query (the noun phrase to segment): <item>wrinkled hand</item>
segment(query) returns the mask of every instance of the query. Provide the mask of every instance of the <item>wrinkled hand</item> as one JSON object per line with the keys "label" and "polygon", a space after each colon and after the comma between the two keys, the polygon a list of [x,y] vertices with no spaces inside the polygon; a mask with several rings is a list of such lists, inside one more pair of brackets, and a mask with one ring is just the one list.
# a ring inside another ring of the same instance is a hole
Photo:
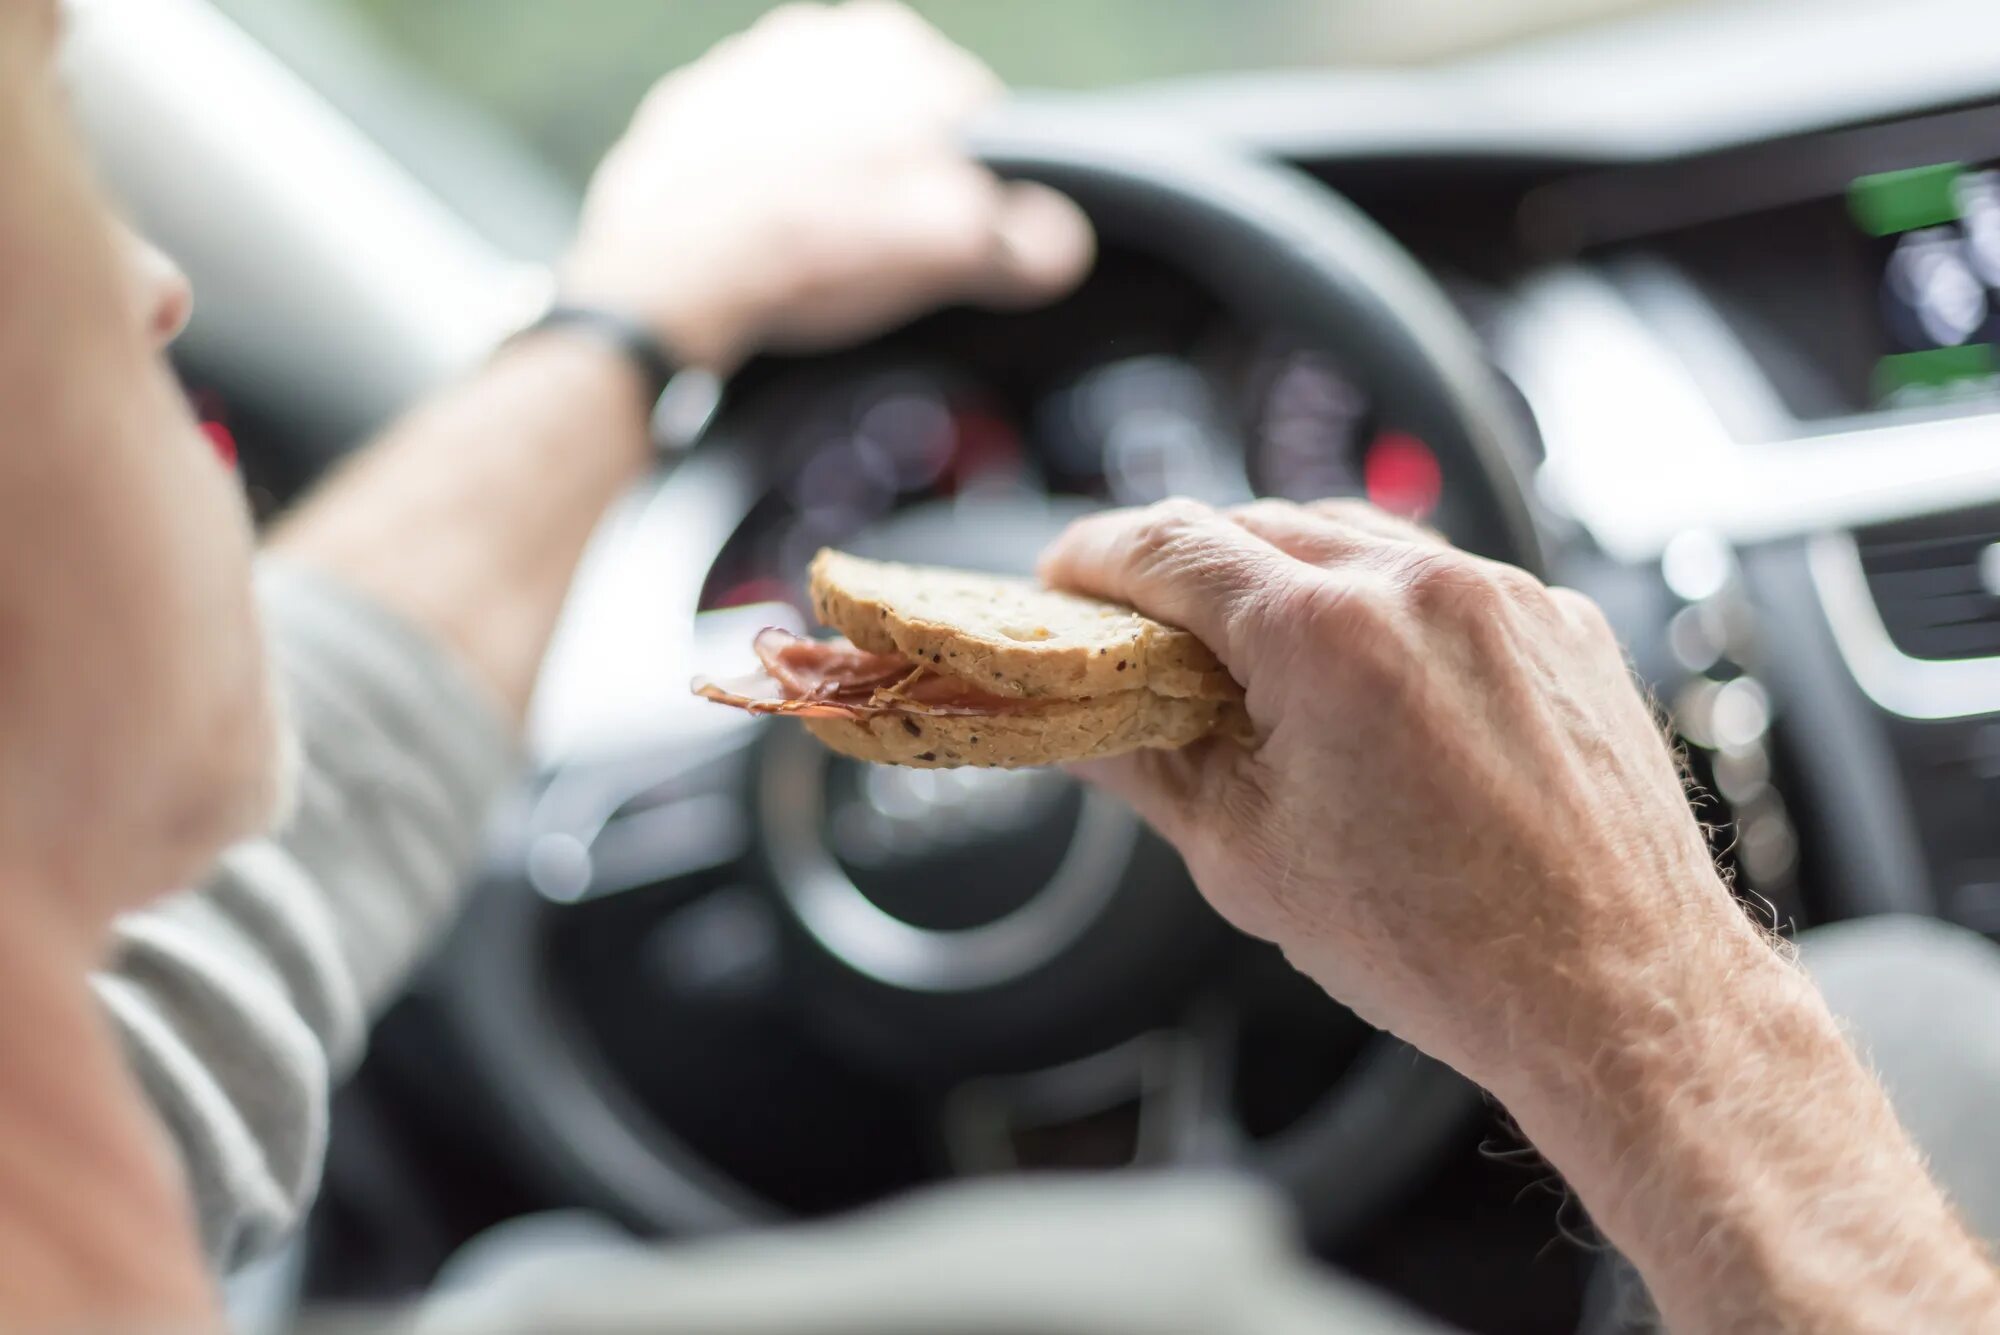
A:
{"label": "wrinkled hand", "polygon": [[1646,1001],[1650,970],[1715,968],[1713,948],[1767,950],[1719,881],[1665,742],[1600,611],[1584,597],[1452,548],[1428,533],[1355,502],[1257,503],[1224,513],[1182,500],[1081,519],[1044,556],[1047,582],[1127,603],[1202,635],[1244,687],[1259,741],[1250,749],[1214,741],[1179,752],[1144,752],[1079,768],[1082,775],[1119,793],[1181,851],[1205,896],[1239,928],[1279,944],[1293,963],[1362,1015],[1492,1086],[1538,1054],[1599,1041],[1590,1017]]}
{"label": "wrinkled hand", "polygon": [[795,5],[779,9],[656,86],[591,183],[577,245],[562,277],[567,296],[631,311],[650,321],[681,357],[722,370],[757,348],[799,348],[858,338],[944,301],[1031,304],[1057,296],[1080,279],[1094,252],[1089,226],[1073,203],[1043,186],[1001,183],[956,146],[961,122],[1001,91],[991,72],[905,9],[884,0],[854,0],[838,7]]}

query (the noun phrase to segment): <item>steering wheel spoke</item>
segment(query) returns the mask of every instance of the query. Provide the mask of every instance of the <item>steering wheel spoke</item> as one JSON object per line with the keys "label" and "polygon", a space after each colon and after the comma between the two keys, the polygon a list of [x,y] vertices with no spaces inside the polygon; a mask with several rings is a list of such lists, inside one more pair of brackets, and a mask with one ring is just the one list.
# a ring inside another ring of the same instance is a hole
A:
{"label": "steering wheel spoke", "polygon": [[1219,1004],[1199,1007],[1182,1026],[1145,1032],[1104,1052],[1038,1071],[965,1080],[941,1104],[942,1139],[955,1172],[974,1174],[1042,1168],[1108,1168],[1170,1164],[1223,1164],[1239,1157],[1244,1135],[1235,1117],[1233,1089],[1237,1018],[1230,1008]]}
{"label": "steering wheel spoke", "polygon": [[1164,1162],[1218,1166],[1239,1159],[1246,1136],[1236,1114],[1235,1082],[1239,1017],[1228,1007],[1219,1003],[1198,1008],[1183,1027],[1164,1034],[1158,1057],[1161,1068],[1142,1096],[1141,1114],[1142,1150],[1151,1150],[1156,1158],[1141,1158],[1140,1162]]}
{"label": "steering wheel spoke", "polygon": [[713,886],[713,875],[740,863],[752,849],[752,828],[748,778],[754,726],[740,726],[673,750],[563,767],[552,776],[530,803],[520,861],[530,885],[550,904],[569,905],[651,887],[676,886],[692,892]]}

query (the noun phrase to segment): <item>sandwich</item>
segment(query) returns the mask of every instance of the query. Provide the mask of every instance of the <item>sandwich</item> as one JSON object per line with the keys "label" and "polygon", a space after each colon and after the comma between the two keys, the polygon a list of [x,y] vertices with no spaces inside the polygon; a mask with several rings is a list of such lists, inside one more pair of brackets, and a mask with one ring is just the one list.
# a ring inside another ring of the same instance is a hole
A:
{"label": "sandwich", "polygon": [[842,638],[813,639],[770,627],[754,643],[762,674],[731,683],[695,682],[698,695],[754,713],[795,717],[831,749],[859,760],[919,767],[1028,767],[1110,756],[1145,747],[1177,748],[1215,734],[1243,740],[1250,733],[1241,690],[1200,639],[1123,606],[1039,587],[1027,581],[947,569],[880,562],[822,549],[810,567],[810,593],[816,618]]}

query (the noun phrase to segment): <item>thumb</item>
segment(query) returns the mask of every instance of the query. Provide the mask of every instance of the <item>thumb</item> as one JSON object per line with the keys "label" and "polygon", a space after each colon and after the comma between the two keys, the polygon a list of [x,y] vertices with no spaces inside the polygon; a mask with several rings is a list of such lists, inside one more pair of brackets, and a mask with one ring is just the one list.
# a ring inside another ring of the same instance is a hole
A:
{"label": "thumb", "polygon": [[1091,225],[1080,207],[1060,192],[1032,181],[1004,183],[994,222],[996,267],[986,299],[997,304],[1038,304],[1055,298],[1075,287],[1088,271],[1095,256],[1095,240]]}
{"label": "thumb", "polygon": [[1118,756],[1066,765],[1063,769],[1081,781],[1121,799],[1161,836],[1177,845],[1200,782],[1200,774],[1184,752],[1145,749]]}

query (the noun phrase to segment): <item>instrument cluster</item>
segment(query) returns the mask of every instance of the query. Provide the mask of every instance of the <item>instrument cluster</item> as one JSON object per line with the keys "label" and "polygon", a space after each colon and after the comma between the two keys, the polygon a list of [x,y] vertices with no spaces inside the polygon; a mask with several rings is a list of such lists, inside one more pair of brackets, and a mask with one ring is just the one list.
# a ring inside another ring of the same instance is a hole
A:
{"label": "instrument cluster", "polygon": [[[1446,480],[1437,457],[1422,440],[1381,420],[1372,397],[1333,354],[1281,337],[1223,329],[1180,349],[1134,344],[1074,368],[1042,387],[1023,389],[967,369],[965,362],[900,357],[866,366],[792,395],[763,449],[769,462],[766,488],[713,566],[700,604],[706,609],[782,600],[804,608],[803,572],[822,546],[850,546],[898,514],[920,507],[963,517],[965,532],[980,531],[973,517],[1000,508],[1053,508],[1066,515],[1094,505],[1141,505],[1172,496],[1190,496],[1223,506],[1264,495],[1298,500],[1363,495],[1390,510],[1446,524]],[[979,553],[939,552],[936,559],[979,564]]]}

